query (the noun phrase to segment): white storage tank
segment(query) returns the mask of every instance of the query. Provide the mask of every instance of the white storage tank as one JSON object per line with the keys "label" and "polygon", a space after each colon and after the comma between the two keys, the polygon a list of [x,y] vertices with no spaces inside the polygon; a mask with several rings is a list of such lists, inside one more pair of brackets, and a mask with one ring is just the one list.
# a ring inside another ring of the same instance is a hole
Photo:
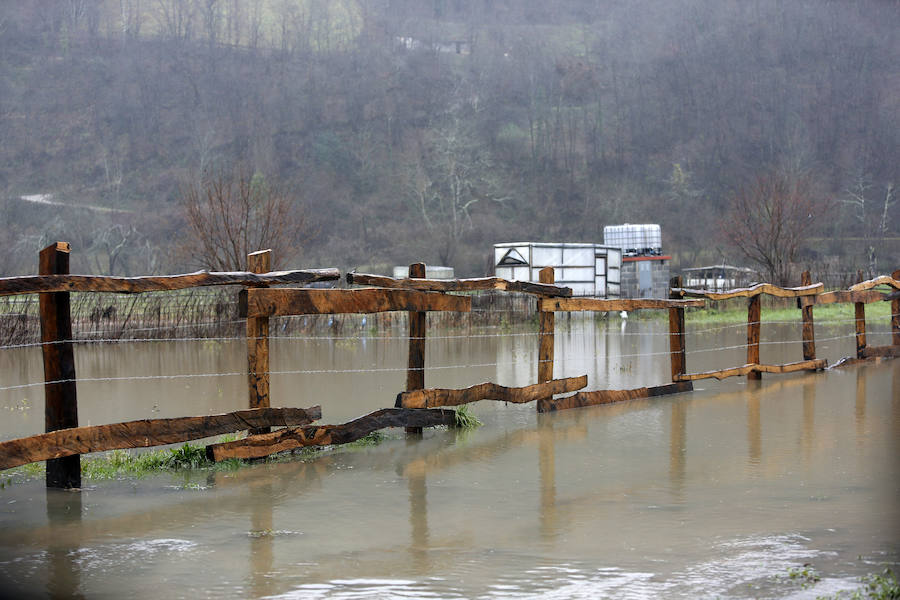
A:
{"label": "white storage tank", "polygon": [[661,233],[660,224],[623,224],[623,225],[604,226],[604,245],[620,248],[625,256],[658,256],[662,254]]}

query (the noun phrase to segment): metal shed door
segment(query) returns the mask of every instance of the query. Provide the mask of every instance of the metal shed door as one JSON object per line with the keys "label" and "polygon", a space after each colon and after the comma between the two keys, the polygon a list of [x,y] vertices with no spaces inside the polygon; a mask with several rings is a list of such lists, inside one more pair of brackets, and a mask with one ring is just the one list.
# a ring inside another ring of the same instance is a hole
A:
{"label": "metal shed door", "polygon": [[642,261],[638,263],[639,297],[644,298],[652,297],[652,265],[650,261]]}
{"label": "metal shed door", "polygon": [[595,286],[594,295],[601,298],[606,297],[607,293],[606,262],[606,255],[595,255]]}

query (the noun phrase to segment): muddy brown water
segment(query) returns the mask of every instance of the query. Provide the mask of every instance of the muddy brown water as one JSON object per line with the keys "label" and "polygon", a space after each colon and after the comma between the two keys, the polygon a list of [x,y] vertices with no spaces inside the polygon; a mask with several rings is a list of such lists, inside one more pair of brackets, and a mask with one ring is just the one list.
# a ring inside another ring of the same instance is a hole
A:
{"label": "muddy brown water", "polygon": [[[11,484],[0,491],[0,591],[14,597],[265,598],[501,598],[814,597],[858,586],[857,577],[897,563],[900,548],[900,360],[824,372],[697,382],[693,393],[537,416],[533,407],[482,401],[471,408],[485,425],[473,431],[433,430],[412,441],[394,429],[378,447],[341,449],[227,470],[168,473],[118,481],[88,481],[81,492],[46,491],[40,481]],[[79,378],[78,392],[81,424],[224,412],[246,406],[245,345],[238,340],[79,345],[75,350]],[[273,406],[323,406],[323,422],[338,423],[391,404],[405,383],[406,341],[400,331],[359,339],[279,339],[272,343]],[[558,318],[556,377],[588,374],[591,388],[625,388],[666,383],[669,374],[665,322],[607,322]],[[507,385],[531,384],[536,372],[537,337],[533,330],[513,328],[434,332],[427,349],[427,386],[461,387],[488,380]],[[745,326],[689,325],[687,368],[695,371],[743,365]],[[41,387],[0,390],[0,439],[40,432],[43,418]],[[32,349],[0,350],[0,388],[41,380],[40,351]],[[762,360],[773,363],[800,360],[799,324],[763,326]],[[817,327],[818,353],[832,362],[855,351],[851,323]],[[787,576],[789,568],[811,563],[822,579],[806,589]],[[870,326],[869,344],[889,344],[887,329]],[[155,377],[236,373],[214,377]]]}

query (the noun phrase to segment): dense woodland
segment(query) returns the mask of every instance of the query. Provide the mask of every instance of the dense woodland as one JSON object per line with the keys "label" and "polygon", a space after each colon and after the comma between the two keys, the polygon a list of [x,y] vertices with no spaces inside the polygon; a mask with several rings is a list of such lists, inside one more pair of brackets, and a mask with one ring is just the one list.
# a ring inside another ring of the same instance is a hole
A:
{"label": "dense woodland", "polygon": [[[900,268],[900,151],[900,3],[895,1],[759,0],[432,0],[268,0],[37,0],[0,6],[0,274],[33,273],[41,245],[59,238],[73,243],[73,271],[132,275],[181,271],[209,264],[191,226],[191,201],[238,172],[247,198],[277,190],[276,209],[292,217],[275,265],[380,269],[417,260],[454,266],[462,276],[489,273],[492,243],[505,241],[601,241],[604,224],[652,222],[662,225],[664,248],[680,267],[717,261],[749,265],[734,244],[735,209],[766,173],[801,183],[810,222],[793,259],[799,264],[836,271]],[[59,204],[24,201],[26,194]]]}

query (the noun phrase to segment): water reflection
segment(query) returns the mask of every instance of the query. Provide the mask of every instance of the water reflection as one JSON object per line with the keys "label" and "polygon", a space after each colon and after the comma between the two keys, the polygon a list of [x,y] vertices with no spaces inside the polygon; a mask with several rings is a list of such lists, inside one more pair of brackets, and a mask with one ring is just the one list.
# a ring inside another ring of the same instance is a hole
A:
{"label": "water reflection", "polygon": [[250,588],[253,597],[257,598],[269,595],[276,591],[272,588],[274,581],[271,575],[273,570],[275,529],[273,515],[274,511],[275,491],[271,483],[267,482],[252,488],[249,499],[251,528],[250,533]]}
{"label": "water reflection", "polygon": [[[51,490],[46,504],[29,502],[36,489],[43,498],[42,482],[5,488],[0,506],[0,576],[18,576],[45,595],[80,593],[86,597],[132,594],[137,596],[329,598],[359,596],[470,597],[659,597],[749,597],[745,583],[770,578],[806,561],[856,577],[856,556],[889,556],[899,537],[885,525],[900,522],[896,500],[900,446],[900,360],[882,365],[804,375],[766,376],[762,382],[710,381],[695,393],[543,415],[525,407],[483,401],[472,409],[486,424],[475,431],[433,430],[412,441],[396,430],[378,447],[329,451],[240,468],[124,482],[95,482],[96,489],[80,495]],[[518,337],[469,340],[476,351],[464,358],[464,340],[436,340],[429,358],[440,364],[500,362],[502,343],[526,364],[467,371],[437,370],[431,383],[457,387],[499,377],[534,379],[537,339],[528,332]],[[578,321],[573,317],[571,359],[588,354],[592,387],[615,387],[667,373],[667,364],[629,369],[616,353],[666,351],[665,335],[639,340],[599,326],[588,340],[576,336]],[[313,375],[297,405],[307,405],[311,393],[334,401],[324,409],[328,423],[379,406],[402,385],[402,373],[375,376],[376,393],[360,394],[356,375],[326,384]],[[373,340],[304,357],[291,366],[372,366],[368,361],[397,361],[391,352],[405,345]],[[246,400],[244,377],[234,393]],[[156,394],[164,396],[167,384],[156,383]],[[625,330],[647,326],[634,320]]]}
{"label": "water reflection", "polygon": [[[48,557],[48,567],[46,583],[47,595],[51,598],[82,598],[80,568],[76,560],[76,552],[63,540],[51,540],[47,547]],[[83,509],[81,491],[67,491],[56,489],[46,489],[46,510],[49,526],[53,528],[80,529]]]}
{"label": "water reflection", "polygon": [[856,435],[857,442],[861,444],[865,440],[866,424],[866,366],[860,365],[856,371],[855,415]]}
{"label": "water reflection", "polygon": [[679,399],[674,399],[670,404],[670,437],[669,460],[669,476],[670,486],[675,501],[681,501],[683,496],[685,477],[687,449],[686,428],[687,403]]}
{"label": "water reflection", "polygon": [[406,472],[409,501],[409,520],[411,533],[410,548],[411,560],[416,572],[422,574],[428,573],[431,567],[429,556],[429,538],[426,473],[427,469],[427,462],[421,458],[417,458],[407,465]]}
{"label": "water reflection", "polygon": [[760,402],[761,388],[764,384],[760,381],[747,379],[746,384],[747,421],[748,457],[748,465],[752,468],[758,468],[761,463],[762,446],[761,433],[761,411]]}
{"label": "water reflection", "polygon": [[540,483],[540,502],[539,511],[541,539],[546,542],[554,542],[559,531],[556,501],[555,460],[554,420],[547,414],[538,416],[538,460]]}
{"label": "water reflection", "polygon": [[816,395],[816,387],[815,374],[803,376],[802,386],[803,390],[801,448],[804,465],[809,465],[813,459],[812,455],[815,445],[815,417]]}

